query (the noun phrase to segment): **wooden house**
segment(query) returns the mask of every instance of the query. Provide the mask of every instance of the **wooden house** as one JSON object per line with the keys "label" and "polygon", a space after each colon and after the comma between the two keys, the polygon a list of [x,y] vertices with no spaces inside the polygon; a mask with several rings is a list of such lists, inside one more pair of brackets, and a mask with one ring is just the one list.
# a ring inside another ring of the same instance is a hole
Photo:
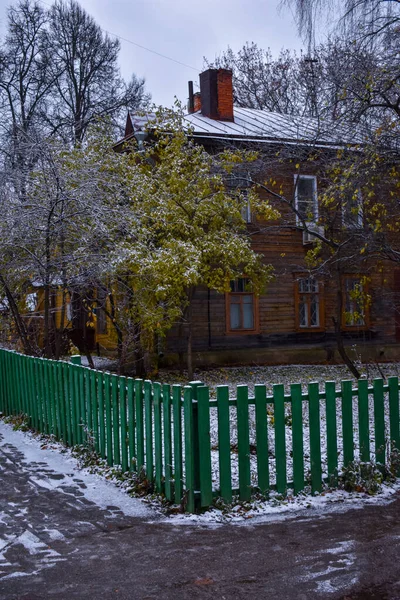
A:
{"label": "wooden house", "polygon": [[[246,276],[231,282],[231,292],[224,295],[199,287],[193,299],[193,347],[195,363],[199,365],[219,364],[314,363],[341,359],[337,351],[338,336],[352,358],[389,360],[398,358],[400,337],[400,269],[382,261],[378,266],[376,260],[365,256],[360,260],[351,260],[351,253],[341,255],[340,268],[310,272],[307,255],[318,239],[324,238],[327,228],[334,229],[339,237],[345,235],[355,245],[363,240],[362,199],[338,203],[336,221],[328,220],[318,198],[324,186],[324,166],[326,158],[335,154],[340,147],[356,141],[344,131],[326,129],[317,119],[291,116],[233,106],[232,72],[224,69],[209,69],[200,75],[200,93],[193,94],[193,85],[189,82],[188,113],[185,118],[196,141],[212,152],[227,145],[254,148],[260,152],[258,172],[252,175],[252,180],[269,183],[258,192],[265,195],[282,214],[278,222],[263,222],[254,217],[249,206],[243,213],[254,250],[261,253],[266,263],[273,265],[276,276],[262,295],[255,295]],[[184,353],[186,344],[184,331],[174,328],[163,345],[163,364],[176,364],[178,355]],[[125,138],[116,147],[144,130],[146,118],[128,115]],[[239,176],[234,184],[246,190],[248,178]],[[267,189],[280,191],[274,197]]]}

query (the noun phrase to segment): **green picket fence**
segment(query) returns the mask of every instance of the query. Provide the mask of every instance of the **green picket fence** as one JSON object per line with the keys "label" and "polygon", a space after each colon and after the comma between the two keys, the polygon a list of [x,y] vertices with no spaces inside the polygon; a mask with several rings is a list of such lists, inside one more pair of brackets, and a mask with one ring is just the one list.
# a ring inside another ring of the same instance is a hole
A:
{"label": "green picket fence", "polygon": [[393,448],[400,449],[399,420],[399,381],[395,376],[386,384],[379,378],[370,385],[362,379],[354,389],[351,381],[343,381],[339,390],[333,382],[326,382],[322,391],[317,383],[311,383],[305,391],[300,384],[292,384],[287,394],[283,385],[274,385],[272,395],[268,395],[266,385],[256,385],[254,396],[249,396],[247,385],[238,386],[236,398],[230,398],[228,386],[217,386],[216,399],[210,399],[209,389],[198,381],[182,388],[178,385],[169,386],[92,370],[81,365],[30,357],[0,349],[0,411],[6,415],[26,414],[32,429],[53,435],[67,445],[89,444],[111,465],[120,465],[123,471],[134,470],[168,500],[182,504],[190,512],[211,505],[216,496],[230,503],[234,494],[242,500],[249,500],[253,491],[265,493],[272,489],[284,494],[289,486],[298,494],[309,483],[313,492],[321,491],[324,479],[334,486],[339,471],[354,460],[384,464]]}

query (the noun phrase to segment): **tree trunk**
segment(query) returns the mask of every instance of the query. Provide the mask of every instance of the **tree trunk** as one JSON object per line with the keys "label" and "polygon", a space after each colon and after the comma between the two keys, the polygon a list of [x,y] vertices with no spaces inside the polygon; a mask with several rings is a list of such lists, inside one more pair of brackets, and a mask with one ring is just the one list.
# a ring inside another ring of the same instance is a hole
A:
{"label": "tree trunk", "polygon": [[48,283],[46,281],[44,288],[44,354],[46,358],[51,358],[50,337],[50,288]]}
{"label": "tree trunk", "polygon": [[21,316],[13,295],[6,282],[2,275],[0,273],[0,283],[3,287],[13,318],[18,334],[20,340],[23,346],[25,353],[35,356],[39,355],[38,349],[33,347],[30,340],[25,324]]}
{"label": "tree trunk", "polygon": [[187,348],[187,363],[188,379],[189,381],[193,380],[193,366],[192,345],[192,325],[191,321],[189,321],[188,326]]}
{"label": "tree trunk", "polygon": [[336,341],[338,350],[341,357],[348,368],[355,378],[358,379],[362,376],[361,375],[357,368],[355,364],[348,355],[343,341],[343,337],[341,329],[341,322],[343,310],[343,296],[341,286],[340,276],[339,275],[337,285],[337,317],[331,317],[334,325]]}
{"label": "tree trunk", "polygon": [[184,343],[183,338],[183,321],[181,317],[178,328],[178,344],[179,342],[178,359],[179,371],[180,375],[183,375],[184,367],[184,356],[183,347]]}
{"label": "tree trunk", "polygon": [[55,359],[58,360],[60,359],[63,343],[65,326],[66,298],[65,288],[63,288],[62,297],[62,303],[60,317],[60,325],[58,329],[55,325]]}
{"label": "tree trunk", "polygon": [[192,352],[193,338],[192,319],[193,315],[192,308],[192,299],[194,294],[195,288],[191,288],[188,292],[188,305],[186,311],[186,316],[188,329],[187,340],[187,363],[188,377],[189,381],[193,379],[193,356]]}

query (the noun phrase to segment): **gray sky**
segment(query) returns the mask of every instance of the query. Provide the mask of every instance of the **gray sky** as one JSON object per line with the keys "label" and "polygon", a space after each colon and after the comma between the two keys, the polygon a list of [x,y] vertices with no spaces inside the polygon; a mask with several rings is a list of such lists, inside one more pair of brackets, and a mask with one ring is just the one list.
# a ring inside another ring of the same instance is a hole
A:
{"label": "gray sky", "polygon": [[[171,106],[175,96],[186,103],[188,79],[198,83],[198,72],[202,70],[204,56],[211,61],[230,45],[236,51],[247,41],[253,41],[263,48],[271,48],[272,54],[277,55],[282,47],[297,49],[301,47],[292,16],[288,9],[278,11],[279,0],[189,0],[79,0],[81,5],[91,14],[102,28],[178,61],[194,67],[197,71],[165,59],[121,39],[120,65],[123,76],[129,79],[132,72],[146,79],[146,86],[156,104]],[[9,0],[0,0],[0,31],[3,36],[6,16],[6,7],[13,3]],[[46,0],[46,4],[51,4],[51,0]]]}

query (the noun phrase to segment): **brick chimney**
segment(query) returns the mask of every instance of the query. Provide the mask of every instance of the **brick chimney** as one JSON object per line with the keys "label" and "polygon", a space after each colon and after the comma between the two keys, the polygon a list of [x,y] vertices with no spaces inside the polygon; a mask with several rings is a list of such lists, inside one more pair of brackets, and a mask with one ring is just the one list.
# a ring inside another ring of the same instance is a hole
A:
{"label": "brick chimney", "polygon": [[197,94],[194,95],[194,110],[200,110],[196,106],[201,105],[201,111],[203,115],[215,120],[234,121],[233,106],[233,98],[232,71],[225,69],[209,69],[200,74],[200,87],[201,103],[196,102],[196,98]]}

